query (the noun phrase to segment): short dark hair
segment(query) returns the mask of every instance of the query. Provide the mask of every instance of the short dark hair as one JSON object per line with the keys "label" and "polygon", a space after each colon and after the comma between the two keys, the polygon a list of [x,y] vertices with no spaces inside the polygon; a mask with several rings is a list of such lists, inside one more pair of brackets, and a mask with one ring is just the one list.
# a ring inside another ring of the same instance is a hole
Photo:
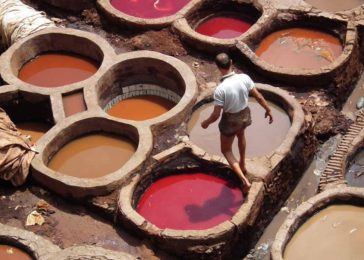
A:
{"label": "short dark hair", "polygon": [[232,63],[232,62],[228,54],[224,53],[221,53],[217,55],[215,59],[215,64],[216,62],[217,67],[224,69],[229,69]]}

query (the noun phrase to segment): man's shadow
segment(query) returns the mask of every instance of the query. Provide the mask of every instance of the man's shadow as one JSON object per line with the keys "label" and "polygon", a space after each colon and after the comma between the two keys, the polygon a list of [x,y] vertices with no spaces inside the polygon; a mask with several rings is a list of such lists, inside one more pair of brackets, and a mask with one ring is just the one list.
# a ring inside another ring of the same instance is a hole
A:
{"label": "man's shadow", "polygon": [[234,195],[229,187],[225,186],[221,190],[220,194],[216,197],[208,200],[201,206],[193,204],[187,205],[185,206],[185,210],[189,218],[190,222],[196,223],[208,220],[213,218],[221,214],[224,214],[232,216],[235,212],[231,210],[242,205],[244,200],[243,196],[241,200],[234,201]]}

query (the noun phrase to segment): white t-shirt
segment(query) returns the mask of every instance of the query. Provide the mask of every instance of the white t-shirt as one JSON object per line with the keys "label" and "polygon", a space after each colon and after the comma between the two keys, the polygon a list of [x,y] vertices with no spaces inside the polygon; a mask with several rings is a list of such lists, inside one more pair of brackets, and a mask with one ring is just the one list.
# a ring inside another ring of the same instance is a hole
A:
{"label": "white t-shirt", "polygon": [[254,83],[248,75],[244,74],[236,74],[233,72],[227,75],[222,78],[222,82],[218,85],[214,92],[214,104],[223,107],[224,112],[232,113],[236,113],[246,108],[248,105],[249,92],[254,88]]}

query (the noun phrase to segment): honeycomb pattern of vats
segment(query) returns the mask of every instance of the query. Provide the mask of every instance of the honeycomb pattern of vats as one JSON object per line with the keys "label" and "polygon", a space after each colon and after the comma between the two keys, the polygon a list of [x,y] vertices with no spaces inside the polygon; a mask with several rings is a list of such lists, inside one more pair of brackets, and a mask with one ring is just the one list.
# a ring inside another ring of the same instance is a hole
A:
{"label": "honeycomb pattern of vats", "polygon": [[[250,178],[265,180],[269,179],[274,169],[276,169],[290,152],[290,151],[295,150],[296,140],[301,133],[304,132],[304,113],[301,106],[296,99],[283,90],[269,85],[256,83],[257,88],[267,100],[275,104],[284,109],[284,111],[288,114],[290,121],[290,127],[282,143],[274,150],[268,154],[259,156],[252,158],[246,158],[246,165]],[[187,135],[183,140],[184,143],[194,149],[196,153],[202,155],[206,154],[206,157],[211,158],[214,160],[227,164],[226,159],[218,155],[210,154],[199,147],[190,140]],[[212,100],[211,91],[208,91],[198,97],[200,101],[193,107],[196,109],[205,103]]]}
{"label": "honeycomb pattern of vats", "polygon": [[196,230],[178,230],[169,228],[165,229],[161,229],[146,219],[136,211],[137,203],[141,196],[150,185],[159,178],[167,176],[171,174],[177,174],[187,172],[211,172],[222,178],[236,180],[237,178],[225,164],[215,160],[211,160],[211,157],[201,155],[196,148],[190,147],[183,142],[161,153],[153,156],[153,162],[146,171],[133,177],[130,183],[123,186],[120,192],[119,196],[117,216],[118,222],[123,224],[124,227],[153,241],[160,247],[175,254],[191,259],[197,259],[201,258],[214,259],[228,255],[236,244],[240,235],[245,237],[242,243],[249,244],[248,231],[249,227],[253,225],[260,211],[264,195],[264,186],[262,181],[253,181],[252,186],[239,209],[230,219],[208,229]]}
{"label": "honeycomb pattern of vats", "polygon": [[332,188],[338,186],[346,186],[347,184],[345,177],[348,166],[352,157],[359,149],[363,147],[364,133],[364,110],[362,109],[358,111],[356,119],[354,123],[350,125],[349,129],[340,141],[336,150],[331,156],[324,171],[320,177],[318,192],[321,192],[327,189]]}
{"label": "honeycomb pattern of vats", "polygon": [[127,253],[113,251],[94,246],[74,246],[63,250],[49,241],[31,232],[24,230],[1,224],[0,225],[0,242],[23,250],[29,254],[32,258],[39,260],[50,260],[57,259],[61,260],[74,259],[95,259],[103,260],[136,259]]}
{"label": "honeycomb pattern of vats", "polygon": [[307,220],[320,210],[332,205],[343,204],[347,205],[362,206],[364,205],[364,193],[362,188],[354,188],[348,187],[344,188],[340,187],[327,190],[317,195],[302,203],[297,209],[290,213],[283,224],[278,231],[272,246],[270,254],[272,260],[282,260],[285,249],[288,243],[300,226]]}
{"label": "honeycomb pattern of vats", "polygon": [[[49,31],[44,31],[37,33],[18,42],[8,49],[0,58],[0,63],[10,65],[1,67],[1,76],[8,85],[0,88],[0,104],[7,110],[15,122],[19,122],[33,120],[48,123],[51,129],[35,144],[38,152],[31,164],[32,176],[40,183],[63,196],[79,198],[110,193],[144,164],[153,147],[153,136],[150,128],[182,122],[187,112],[193,105],[197,90],[195,77],[189,67],[182,62],[174,58],[154,52],[146,51],[131,52],[126,54],[116,55],[111,47],[103,40],[94,34],[71,29],[57,29]],[[135,153],[121,168],[102,177],[84,179],[61,174],[46,166],[55,153],[66,144],[82,136],[99,132],[125,137],[137,147]],[[94,75],[87,79],[73,84],[52,88],[39,87],[22,81],[17,77],[18,71],[22,65],[39,54],[54,51],[65,51],[91,57],[100,62],[99,70]],[[173,109],[158,117],[143,121],[126,120],[109,116],[104,110],[107,104],[114,98],[124,98],[146,94],[165,97],[176,103]],[[81,93],[85,102],[86,110],[70,116],[66,116],[63,97],[73,93]],[[149,92],[145,90],[145,86],[149,87]],[[152,69],[156,66],[156,72]]]}

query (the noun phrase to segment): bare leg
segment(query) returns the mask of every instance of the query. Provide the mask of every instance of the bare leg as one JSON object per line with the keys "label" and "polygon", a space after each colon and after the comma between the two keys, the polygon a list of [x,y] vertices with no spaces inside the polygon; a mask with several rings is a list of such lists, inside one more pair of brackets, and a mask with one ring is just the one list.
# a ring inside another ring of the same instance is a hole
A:
{"label": "bare leg", "polygon": [[239,164],[242,171],[245,173],[247,172],[245,165],[245,158],[246,144],[245,133],[245,129],[243,129],[238,133],[237,138],[238,136],[238,143],[240,158]]}
{"label": "bare leg", "polygon": [[247,187],[249,188],[251,185],[248,179],[246,178],[241,169],[238,162],[234,156],[232,152],[232,144],[235,137],[236,136],[225,136],[221,134],[220,136],[221,142],[221,151],[227,160],[229,164],[233,170]]}

